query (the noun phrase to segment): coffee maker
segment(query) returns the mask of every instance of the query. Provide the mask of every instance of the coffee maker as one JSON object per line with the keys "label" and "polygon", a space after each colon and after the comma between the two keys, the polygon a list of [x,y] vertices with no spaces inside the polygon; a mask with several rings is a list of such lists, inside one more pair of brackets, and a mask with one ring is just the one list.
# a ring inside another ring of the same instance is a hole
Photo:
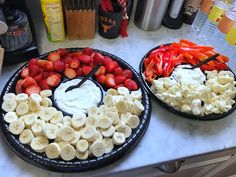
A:
{"label": "coffee maker", "polygon": [[0,7],[5,17],[5,22],[8,27],[8,29],[6,33],[0,35],[0,42],[1,46],[5,49],[4,59],[3,64],[13,64],[21,62],[26,61],[34,57],[37,57],[39,54],[37,47],[36,38],[31,16],[29,11],[27,8],[25,0],[0,0]]}

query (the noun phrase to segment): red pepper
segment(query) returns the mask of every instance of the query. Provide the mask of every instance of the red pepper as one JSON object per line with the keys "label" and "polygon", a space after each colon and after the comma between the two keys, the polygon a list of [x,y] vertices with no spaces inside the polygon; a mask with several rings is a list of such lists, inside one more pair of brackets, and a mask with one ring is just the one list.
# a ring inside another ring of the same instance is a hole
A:
{"label": "red pepper", "polygon": [[212,71],[216,69],[214,68],[213,68],[207,64],[203,64],[205,65],[201,65],[200,68],[204,71]]}
{"label": "red pepper", "polygon": [[228,68],[228,66],[224,63],[219,62],[215,61],[214,60],[215,66],[215,68],[218,70],[227,70]]}
{"label": "red pepper", "polygon": [[206,52],[214,50],[214,48],[210,46],[201,46],[195,45],[197,46],[191,46],[192,49],[198,49],[200,53],[201,52],[202,54],[202,52]]}
{"label": "red pepper", "polygon": [[182,43],[190,45],[191,46],[196,45],[198,45],[188,40],[184,39],[180,39],[180,43]]}
{"label": "red pepper", "polygon": [[224,63],[229,61],[229,58],[228,57],[223,55],[220,55],[216,58],[219,62]]}

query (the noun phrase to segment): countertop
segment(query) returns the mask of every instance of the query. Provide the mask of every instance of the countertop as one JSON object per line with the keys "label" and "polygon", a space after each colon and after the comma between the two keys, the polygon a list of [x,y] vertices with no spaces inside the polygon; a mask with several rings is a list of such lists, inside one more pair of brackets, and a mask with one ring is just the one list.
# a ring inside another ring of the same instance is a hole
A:
{"label": "countertop", "polygon": [[[215,121],[198,121],[186,119],[175,115],[164,109],[155,102],[153,102],[152,107],[153,111],[150,123],[146,133],[140,142],[131,152],[121,159],[112,164],[100,169],[87,172],[80,173],[79,176],[102,176],[117,172],[124,171],[146,166],[165,162],[181,158],[185,158],[206,153],[223,150],[230,148],[236,147],[236,138],[231,135],[235,134],[236,120],[236,112],[224,119]],[[192,34],[190,34],[190,26],[184,25],[180,30],[171,30],[164,27],[154,32],[149,32],[143,31],[138,28],[131,22],[128,29],[129,34],[129,38],[119,38],[111,40],[105,39],[96,34],[95,40],[87,40],[67,41],[60,43],[50,43],[47,39],[44,27],[41,22],[35,22],[39,52],[43,53],[63,47],[83,47],[88,46],[106,51],[116,55],[125,60],[130,64],[138,71],[139,62],[148,50],[160,44],[179,40],[181,38],[192,38]],[[38,176],[51,177],[78,176],[78,174],[66,174],[50,172],[31,165],[25,162],[12,152],[0,137],[0,176],[4,176],[12,177],[21,175],[25,177]],[[8,79],[21,64],[10,66],[4,66],[0,82],[0,90],[2,90]]]}

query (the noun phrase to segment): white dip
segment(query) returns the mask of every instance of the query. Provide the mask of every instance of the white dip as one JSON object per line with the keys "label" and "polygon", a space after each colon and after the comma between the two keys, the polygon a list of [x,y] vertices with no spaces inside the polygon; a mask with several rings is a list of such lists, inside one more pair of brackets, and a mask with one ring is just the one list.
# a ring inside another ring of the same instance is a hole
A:
{"label": "white dip", "polygon": [[54,99],[59,108],[60,108],[64,111],[71,114],[75,114],[79,112],[87,113],[88,108],[92,106],[97,106],[98,104],[101,100],[101,94],[102,94],[100,89],[95,83],[90,80],[88,80],[79,87],[67,92],[64,91],[70,86],[78,84],[81,80],[82,79],[74,79],[60,84],[58,88],[57,87],[54,93]]}
{"label": "white dip", "polygon": [[173,77],[181,83],[187,85],[202,85],[206,79],[206,77],[200,69],[201,68],[197,68],[193,70],[191,69],[183,69],[185,68],[189,68],[193,66],[187,65],[178,65],[174,70],[172,74]]}

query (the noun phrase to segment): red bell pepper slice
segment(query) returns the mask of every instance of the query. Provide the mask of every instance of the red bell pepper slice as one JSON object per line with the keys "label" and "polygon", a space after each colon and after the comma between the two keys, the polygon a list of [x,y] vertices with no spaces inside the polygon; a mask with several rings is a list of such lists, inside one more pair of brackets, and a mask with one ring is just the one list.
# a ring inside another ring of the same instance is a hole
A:
{"label": "red bell pepper slice", "polygon": [[228,60],[230,59],[226,56],[220,54],[216,59],[220,62],[223,63],[230,61]]}
{"label": "red bell pepper slice", "polygon": [[190,46],[197,45],[197,44],[185,39],[180,39],[180,43],[182,43],[190,45]]}

